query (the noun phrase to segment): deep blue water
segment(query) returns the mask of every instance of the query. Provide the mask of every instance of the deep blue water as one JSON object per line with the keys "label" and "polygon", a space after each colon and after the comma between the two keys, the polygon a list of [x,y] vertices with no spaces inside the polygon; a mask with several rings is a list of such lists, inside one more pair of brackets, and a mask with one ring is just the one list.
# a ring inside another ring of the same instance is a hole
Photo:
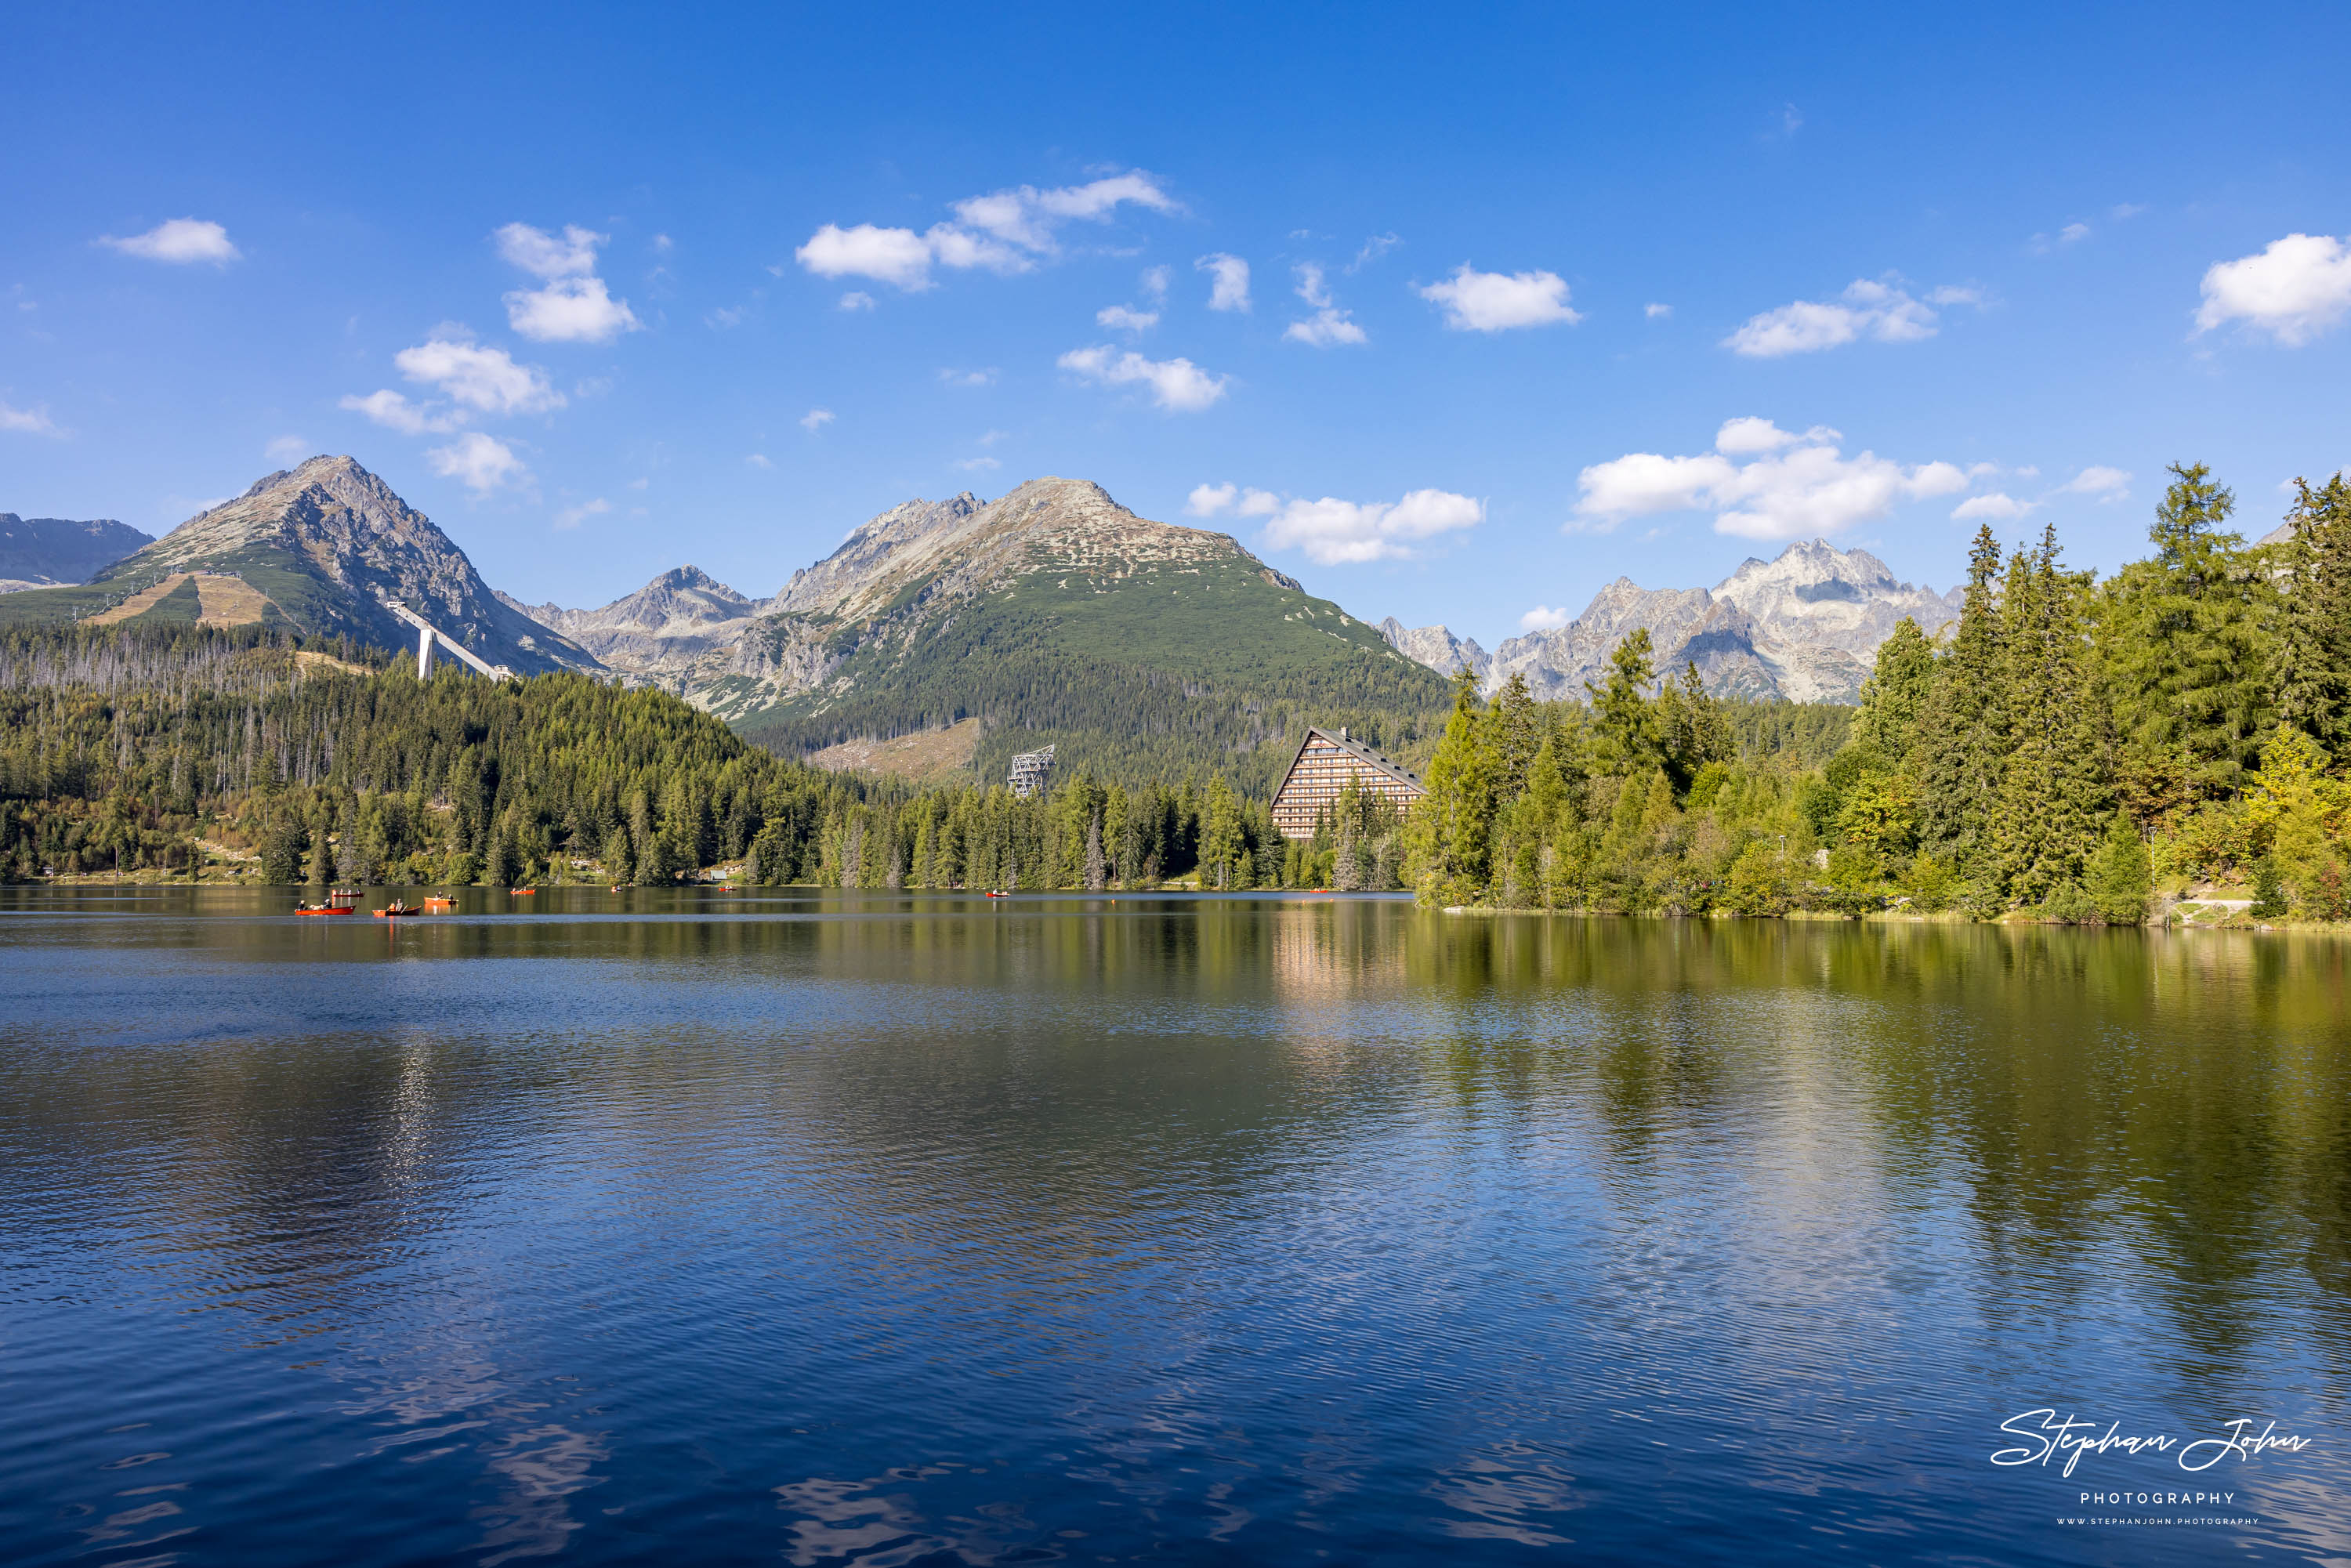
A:
{"label": "deep blue water", "polygon": [[[2275,936],[1433,916],[1395,901],[605,894],[470,896],[465,914],[408,925],[293,919],[283,894],[0,891],[0,1553],[16,1563],[2160,1563],[2351,1561],[2351,951]],[[1996,1467],[2002,1422],[2040,1406],[2175,1441],[2171,1451]],[[2177,1449],[2239,1417],[2310,1443],[2185,1472]],[[2231,1493],[2229,1505],[2083,1506],[2083,1491]],[[2077,1515],[2251,1522],[2077,1525]]]}

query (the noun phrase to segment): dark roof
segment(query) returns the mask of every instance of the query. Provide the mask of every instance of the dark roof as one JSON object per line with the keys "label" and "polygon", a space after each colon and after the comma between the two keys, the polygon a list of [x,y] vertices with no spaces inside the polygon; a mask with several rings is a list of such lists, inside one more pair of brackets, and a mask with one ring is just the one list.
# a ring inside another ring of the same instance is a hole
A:
{"label": "dark roof", "polygon": [[1426,791],[1426,785],[1418,776],[1396,762],[1344,736],[1310,726],[1307,734],[1284,775],[1284,784],[1294,771],[1307,747],[1317,737],[1328,742],[1368,767],[1417,790]]}

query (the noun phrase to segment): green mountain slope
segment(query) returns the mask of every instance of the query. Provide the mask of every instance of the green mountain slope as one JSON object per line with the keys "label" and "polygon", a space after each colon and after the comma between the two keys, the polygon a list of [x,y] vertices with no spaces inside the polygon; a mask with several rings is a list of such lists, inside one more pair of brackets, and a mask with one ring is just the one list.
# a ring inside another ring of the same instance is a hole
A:
{"label": "green mountain slope", "polygon": [[1448,696],[1445,679],[1391,649],[1376,630],[1261,563],[1227,535],[1143,520],[1084,481],[1043,479],[983,507],[970,498],[900,507],[860,529],[828,560],[800,574],[740,643],[699,663],[684,685],[692,700],[728,719],[747,738],[799,756],[845,739],[892,736],[981,716],[987,730],[974,763],[982,778],[999,778],[1011,753],[1054,743],[1063,769],[1133,778],[1219,768],[1250,790],[1269,790],[1309,724],[1347,727],[1406,758],[1430,743]]}

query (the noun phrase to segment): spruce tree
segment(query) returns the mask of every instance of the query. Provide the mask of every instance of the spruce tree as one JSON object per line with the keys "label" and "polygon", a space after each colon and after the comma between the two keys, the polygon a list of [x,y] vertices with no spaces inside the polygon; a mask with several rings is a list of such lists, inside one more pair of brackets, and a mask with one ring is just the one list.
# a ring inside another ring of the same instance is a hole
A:
{"label": "spruce tree", "polygon": [[1584,682],[1595,719],[1594,759],[1601,772],[1625,778],[1644,772],[1662,760],[1656,715],[1646,695],[1654,678],[1654,647],[1646,627],[1636,627],[1611,652],[1609,674],[1602,686]]}
{"label": "spruce tree", "polygon": [[1906,765],[1910,758],[1921,718],[1930,694],[1935,672],[1935,647],[1910,616],[1900,619],[1877,652],[1872,674],[1860,692],[1860,709],[1853,723],[1854,742],[1873,751],[1875,766],[1890,768]]}
{"label": "spruce tree", "polygon": [[1493,759],[1485,721],[1479,708],[1474,679],[1465,669],[1455,676],[1454,708],[1425,776],[1426,793],[1414,806],[1410,821],[1411,871],[1426,901],[1463,904],[1482,896],[1487,882],[1493,810]]}
{"label": "spruce tree", "polygon": [[2083,605],[2089,591],[2088,574],[2063,571],[2053,524],[2036,550],[2015,553],[2003,598],[2005,689],[2008,694],[2010,748],[2002,778],[1991,877],[2008,901],[2040,904],[2060,887],[2079,883],[2107,802],[2099,745],[2095,679]]}
{"label": "spruce tree", "polygon": [[2273,659],[2273,686],[2280,716],[2316,740],[2338,765],[2351,760],[2351,486],[2340,471],[2316,490],[2297,477],[2295,504],[2287,517],[2293,532],[2277,551],[2282,610]]}
{"label": "spruce tree", "polygon": [[2178,465],[2149,535],[2156,556],[2125,568],[2111,583],[2112,623],[2107,638],[2118,718],[2126,741],[2126,768],[2142,776],[2133,793],[2160,800],[2166,779],[2175,779],[2191,799],[2223,800],[2238,790],[2273,720],[2269,626],[2276,601],[2260,556],[2224,526],[2234,508],[2233,493],[2213,482],[2205,465]]}
{"label": "spruce tree", "polygon": [[1981,525],[1972,549],[1960,615],[1949,649],[1936,659],[1933,681],[1917,729],[1918,770],[1921,779],[1921,836],[1926,845],[1966,879],[1978,875],[1988,860],[2008,747],[2008,716],[2003,697],[2004,637],[1996,586],[2001,550],[1988,524]]}

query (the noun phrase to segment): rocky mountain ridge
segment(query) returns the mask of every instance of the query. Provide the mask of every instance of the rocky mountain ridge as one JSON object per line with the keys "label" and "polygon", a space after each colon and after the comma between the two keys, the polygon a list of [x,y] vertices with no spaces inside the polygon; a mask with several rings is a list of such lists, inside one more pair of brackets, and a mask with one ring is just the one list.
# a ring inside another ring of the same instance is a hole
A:
{"label": "rocky mountain ridge", "polygon": [[[1751,558],[1712,589],[1646,590],[1623,576],[1602,589],[1573,622],[1504,641],[1483,667],[1470,664],[1489,695],[1516,673],[1541,699],[1582,698],[1586,682],[1600,683],[1614,648],[1637,627],[1649,630],[1661,676],[1695,663],[1708,690],[1719,695],[1811,702],[1855,702],[1880,643],[1907,615],[1930,635],[1958,615],[1958,590],[1944,595],[1898,580],[1883,562],[1863,549],[1840,550],[1818,539],[1792,543],[1770,563]],[[1477,645],[1457,640],[1442,626],[1405,631],[1391,620],[1390,643],[1433,667],[1450,674]]]}
{"label": "rocky mountain ridge", "polygon": [[348,634],[382,647],[407,646],[413,633],[383,606],[397,598],[484,659],[526,673],[600,667],[591,655],[494,595],[463,551],[426,517],[408,507],[384,482],[348,456],[321,455],[263,477],[240,497],[203,512],[77,587],[37,590],[0,598],[0,621],[174,619],[214,625],[283,624],[313,634]]}
{"label": "rocky mountain ridge", "polygon": [[0,513],[0,592],[81,583],[104,568],[153,542],[152,536],[112,519],[77,520],[49,517],[23,517],[12,513]]}

